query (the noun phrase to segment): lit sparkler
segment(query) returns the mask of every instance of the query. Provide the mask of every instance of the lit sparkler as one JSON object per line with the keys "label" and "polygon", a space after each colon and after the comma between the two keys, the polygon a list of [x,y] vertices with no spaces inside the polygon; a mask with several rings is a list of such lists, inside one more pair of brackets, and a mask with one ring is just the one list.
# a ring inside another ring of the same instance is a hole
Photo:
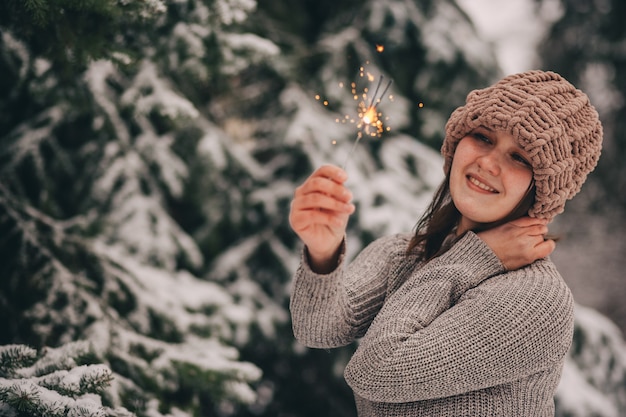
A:
{"label": "lit sparkler", "polygon": [[[380,137],[384,130],[382,115],[378,108],[378,104],[381,102],[394,80],[389,80],[379,97],[378,94],[384,79],[383,75],[380,75],[376,88],[368,103],[368,89],[365,88],[357,107],[358,119],[357,127],[358,131],[352,147],[343,165],[343,169],[345,170],[350,159],[360,140],[364,134],[375,137]],[[352,82],[352,92],[355,100],[359,100],[356,90],[356,83]],[[368,78],[371,82],[374,78],[368,73]],[[360,72],[363,73],[363,68]]]}
{"label": "lit sparkler", "polygon": [[[347,114],[342,118],[336,118],[336,123],[351,123],[356,124],[357,134],[352,147],[343,165],[344,170],[350,158],[362,137],[365,135],[372,137],[381,137],[384,131],[390,131],[390,127],[384,126],[382,114],[378,107],[379,103],[383,100],[393,81],[389,80],[381,94],[379,95],[380,90],[383,84],[384,76],[380,74],[373,95],[369,96],[370,89],[366,86],[362,91],[358,91],[356,82],[351,83],[351,90],[354,100],[358,102],[357,107],[357,117],[355,118]],[[364,67],[361,67],[359,74],[361,78],[366,78],[369,86],[376,78],[370,73],[365,71]],[[321,101],[325,107],[330,103],[319,95],[319,94],[315,96],[316,100]],[[394,98],[390,94],[389,101]],[[338,85],[343,88],[343,82]],[[335,144],[337,143],[334,139],[331,143]]]}

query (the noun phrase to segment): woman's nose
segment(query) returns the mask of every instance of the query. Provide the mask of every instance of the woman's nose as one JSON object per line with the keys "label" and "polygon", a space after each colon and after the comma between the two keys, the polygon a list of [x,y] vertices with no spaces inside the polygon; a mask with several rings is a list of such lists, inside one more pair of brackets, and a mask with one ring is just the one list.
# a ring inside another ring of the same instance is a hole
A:
{"label": "woman's nose", "polygon": [[491,151],[477,158],[477,162],[480,168],[484,170],[492,175],[499,175],[501,168],[501,158],[497,152]]}

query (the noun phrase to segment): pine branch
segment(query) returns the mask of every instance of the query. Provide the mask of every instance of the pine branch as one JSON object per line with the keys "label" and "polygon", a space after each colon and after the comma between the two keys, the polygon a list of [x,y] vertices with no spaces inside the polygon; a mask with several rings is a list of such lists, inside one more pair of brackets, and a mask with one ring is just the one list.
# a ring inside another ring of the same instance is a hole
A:
{"label": "pine branch", "polygon": [[11,385],[3,386],[0,390],[0,402],[5,403],[16,411],[21,414],[32,415],[37,413],[39,409],[40,396],[34,385],[26,383],[15,383]]}
{"label": "pine branch", "polygon": [[33,19],[34,23],[38,25],[42,25],[47,23],[48,19],[49,9],[47,0],[23,0],[23,4],[24,8]]}
{"label": "pine branch", "polygon": [[16,369],[26,367],[31,365],[37,360],[37,353],[35,349],[22,345],[8,345],[4,346],[0,346],[0,377],[10,377],[16,374]]}
{"label": "pine branch", "polygon": [[90,355],[91,349],[89,342],[85,341],[78,341],[69,343],[58,348],[46,348],[42,351],[43,355],[34,365],[32,371],[34,376],[38,376],[45,375],[58,370],[67,370],[77,366],[77,359],[83,358]]}
{"label": "pine branch", "polygon": [[95,393],[101,393],[114,379],[111,371],[107,368],[101,365],[91,365],[89,367],[91,372],[82,374],[79,384],[82,392]]}
{"label": "pine branch", "polygon": [[99,398],[93,396],[93,394],[100,395],[113,381],[113,373],[106,365],[98,364],[75,366],[77,358],[90,357],[90,345],[86,342],[76,342],[53,349],[44,350],[42,356],[38,356],[35,350],[22,345],[0,346],[0,362],[8,374],[8,378],[0,377],[0,416],[35,417],[65,417],[69,416],[80,417],[133,416],[124,409],[113,410],[102,406]]}

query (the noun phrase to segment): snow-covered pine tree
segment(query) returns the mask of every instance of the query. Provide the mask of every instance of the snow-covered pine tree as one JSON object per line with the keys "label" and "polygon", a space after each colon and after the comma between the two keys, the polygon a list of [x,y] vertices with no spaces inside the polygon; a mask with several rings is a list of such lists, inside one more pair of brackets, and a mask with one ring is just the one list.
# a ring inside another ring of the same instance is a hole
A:
{"label": "snow-covered pine tree", "polygon": [[126,49],[125,35],[131,34],[133,25],[143,21],[150,21],[157,15],[161,15],[166,9],[165,0],[92,0],[88,1],[80,0],[47,1],[37,0],[7,0],[0,3],[0,26],[28,44],[31,56],[46,56],[49,64],[55,68],[58,76],[70,83],[77,71],[82,71],[90,60],[103,57],[111,57],[112,53]]}
{"label": "snow-covered pine tree", "polygon": [[[184,207],[204,206],[207,196],[191,196],[191,204],[181,204],[192,165],[198,165],[197,148],[213,146],[217,128],[198,108],[221,87],[223,77],[234,77],[251,63],[262,59],[277,50],[270,42],[236,28],[255,5],[250,1],[179,1],[166,5],[158,0],[147,2],[67,2],[55,5],[29,1],[48,17],[31,24],[32,32],[22,30],[21,23],[30,19],[30,10],[13,1],[2,5],[17,14],[3,14],[0,62],[6,82],[2,84],[2,117],[0,121],[0,190],[1,314],[5,321],[0,342],[7,344],[23,343],[37,348],[62,346],[80,339],[92,342],[94,358],[110,367],[114,380],[101,397],[105,407],[123,407],[139,415],[229,415],[256,397],[250,384],[259,378],[260,368],[241,360],[232,342],[238,329],[255,317],[220,285],[199,278],[206,261],[189,231],[194,219],[188,217]],[[65,62],[55,54],[56,37],[44,37],[48,29],[56,33],[70,32],[78,44],[66,47],[77,60]],[[89,43],[85,24],[106,26],[113,19],[117,33],[108,31]],[[130,3],[145,4],[131,20],[126,12]],[[101,17],[100,8],[109,7]]]}
{"label": "snow-covered pine tree", "polygon": [[103,365],[91,363],[94,358],[88,342],[74,342],[55,349],[45,349],[41,355],[35,350],[24,345],[6,345],[0,347],[0,415],[4,416],[95,417],[130,417],[131,413],[122,408],[114,409],[101,405],[99,394],[111,383],[113,376],[109,368]]}

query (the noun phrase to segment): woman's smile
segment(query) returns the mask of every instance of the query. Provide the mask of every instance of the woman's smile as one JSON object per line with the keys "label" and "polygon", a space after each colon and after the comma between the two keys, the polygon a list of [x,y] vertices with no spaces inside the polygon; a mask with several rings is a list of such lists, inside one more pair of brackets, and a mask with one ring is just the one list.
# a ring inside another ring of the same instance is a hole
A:
{"label": "woman's smile", "polygon": [[486,192],[493,193],[498,193],[498,191],[472,175],[467,176],[469,183],[477,187],[481,190],[488,191]]}

